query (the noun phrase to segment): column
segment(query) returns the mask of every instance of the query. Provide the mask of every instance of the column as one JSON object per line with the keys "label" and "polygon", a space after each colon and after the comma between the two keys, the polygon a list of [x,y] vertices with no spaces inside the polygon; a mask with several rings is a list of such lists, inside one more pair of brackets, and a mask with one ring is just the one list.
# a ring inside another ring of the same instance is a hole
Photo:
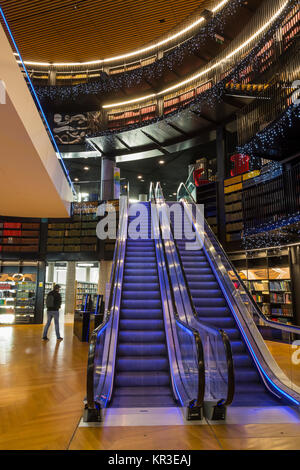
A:
{"label": "column", "polygon": [[72,261],[67,263],[66,287],[65,304],[65,314],[72,314],[74,313],[75,301],[75,292],[76,270],[76,262]]}
{"label": "column", "polygon": [[86,267],[86,282],[90,282],[90,271],[91,273],[90,267]]}
{"label": "column", "polygon": [[299,290],[300,282],[300,245],[296,246],[289,246],[290,269],[291,273],[292,293],[293,308],[294,312],[295,322],[297,326],[300,326],[300,288]]}
{"label": "column", "polygon": [[115,163],[114,161],[104,157],[102,157],[101,164],[101,182],[100,199],[103,200],[107,200],[114,199],[114,171]]}
{"label": "column", "polygon": [[48,265],[47,278],[47,282],[52,283],[54,282],[54,269],[55,263],[53,262],[49,262]]}
{"label": "column", "polygon": [[146,194],[139,194],[139,201],[142,202],[147,202],[148,200],[148,195]]}
{"label": "column", "polygon": [[100,261],[99,273],[98,288],[98,293],[103,295],[105,301],[106,288],[106,284],[110,282],[111,271],[112,267],[112,261],[109,261],[104,260]]}
{"label": "column", "polygon": [[225,141],[224,128],[220,126],[217,128],[216,139],[217,168],[217,211],[218,233],[218,237],[222,245],[224,246],[226,242],[226,225],[225,202],[224,190],[225,168],[225,160],[226,156],[225,147]]}

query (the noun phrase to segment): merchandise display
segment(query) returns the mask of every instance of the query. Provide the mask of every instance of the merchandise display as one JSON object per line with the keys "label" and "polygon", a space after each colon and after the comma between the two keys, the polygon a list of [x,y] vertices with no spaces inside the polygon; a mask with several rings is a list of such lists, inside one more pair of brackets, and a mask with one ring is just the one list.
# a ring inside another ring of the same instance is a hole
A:
{"label": "merchandise display", "polygon": [[35,315],[36,289],[36,274],[26,274],[28,275],[16,274],[10,275],[4,274],[0,274],[0,323],[32,323]]}

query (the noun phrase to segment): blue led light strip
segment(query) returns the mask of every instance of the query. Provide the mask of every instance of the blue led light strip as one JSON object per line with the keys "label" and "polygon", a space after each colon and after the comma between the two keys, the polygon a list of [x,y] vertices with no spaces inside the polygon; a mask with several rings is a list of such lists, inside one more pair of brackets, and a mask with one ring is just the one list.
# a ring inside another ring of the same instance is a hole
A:
{"label": "blue led light strip", "polygon": [[16,43],[14,37],[10,28],[7,21],[1,6],[0,7],[0,13],[2,17],[8,31],[11,39],[13,43],[27,77],[30,87],[35,98],[36,102],[46,124],[47,128],[49,132],[55,149],[58,154],[66,176],[68,180],[72,190],[75,195],[76,193],[67,169],[64,163],[56,142],[44,112],[29,75],[21,55]]}
{"label": "blue led light strip", "polygon": [[[252,347],[245,331],[239,319],[236,314],[235,310],[224,287],[223,287],[222,291],[227,301],[231,308],[231,310],[235,319],[238,324],[244,340],[251,351],[255,359],[256,364],[259,369],[266,379],[279,393],[283,395],[289,400],[293,403],[299,406],[300,402],[298,401],[280,388],[270,379],[264,370],[259,360]],[[223,284],[218,273],[216,269],[213,265],[211,261],[210,256],[203,243],[203,249],[208,259],[212,269],[219,282],[220,286],[223,286]],[[197,232],[193,218],[192,219],[192,224]]]}
{"label": "blue led light strip", "polygon": [[[264,370],[258,359],[258,358],[253,349],[249,341],[245,331],[240,322],[236,314],[233,306],[225,290],[223,290],[223,294],[225,295],[226,299],[230,306],[235,319],[239,326],[241,332],[244,332],[243,337],[256,360],[257,361],[255,361],[258,367],[264,376],[271,385],[273,387],[278,390],[279,393],[283,395],[288,399],[292,401],[295,405],[300,405],[299,401],[298,401],[278,387],[268,376]],[[222,284],[221,280],[214,266],[211,264],[214,273],[219,280],[220,283]],[[203,245],[203,249],[209,260],[210,258],[205,247]]]}

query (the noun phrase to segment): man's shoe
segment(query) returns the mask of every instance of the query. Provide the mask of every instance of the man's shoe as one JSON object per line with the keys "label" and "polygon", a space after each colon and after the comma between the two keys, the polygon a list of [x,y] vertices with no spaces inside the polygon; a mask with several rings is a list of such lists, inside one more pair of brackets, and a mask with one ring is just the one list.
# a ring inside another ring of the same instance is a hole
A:
{"label": "man's shoe", "polygon": [[57,338],[57,340],[64,340],[62,339],[64,338],[61,337]]}
{"label": "man's shoe", "polygon": [[43,337],[42,340],[49,340],[48,337]]}

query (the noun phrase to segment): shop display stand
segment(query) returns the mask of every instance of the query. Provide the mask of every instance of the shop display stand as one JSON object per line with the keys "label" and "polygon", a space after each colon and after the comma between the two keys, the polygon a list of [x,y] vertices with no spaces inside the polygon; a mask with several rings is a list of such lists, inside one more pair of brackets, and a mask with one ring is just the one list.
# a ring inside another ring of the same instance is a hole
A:
{"label": "shop display stand", "polygon": [[0,322],[2,314],[6,316],[2,318],[7,318],[8,315],[14,315],[14,320],[8,320],[9,323],[29,323],[33,322],[35,314],[36,288],[36,282],[24,281],[0,281]]}

